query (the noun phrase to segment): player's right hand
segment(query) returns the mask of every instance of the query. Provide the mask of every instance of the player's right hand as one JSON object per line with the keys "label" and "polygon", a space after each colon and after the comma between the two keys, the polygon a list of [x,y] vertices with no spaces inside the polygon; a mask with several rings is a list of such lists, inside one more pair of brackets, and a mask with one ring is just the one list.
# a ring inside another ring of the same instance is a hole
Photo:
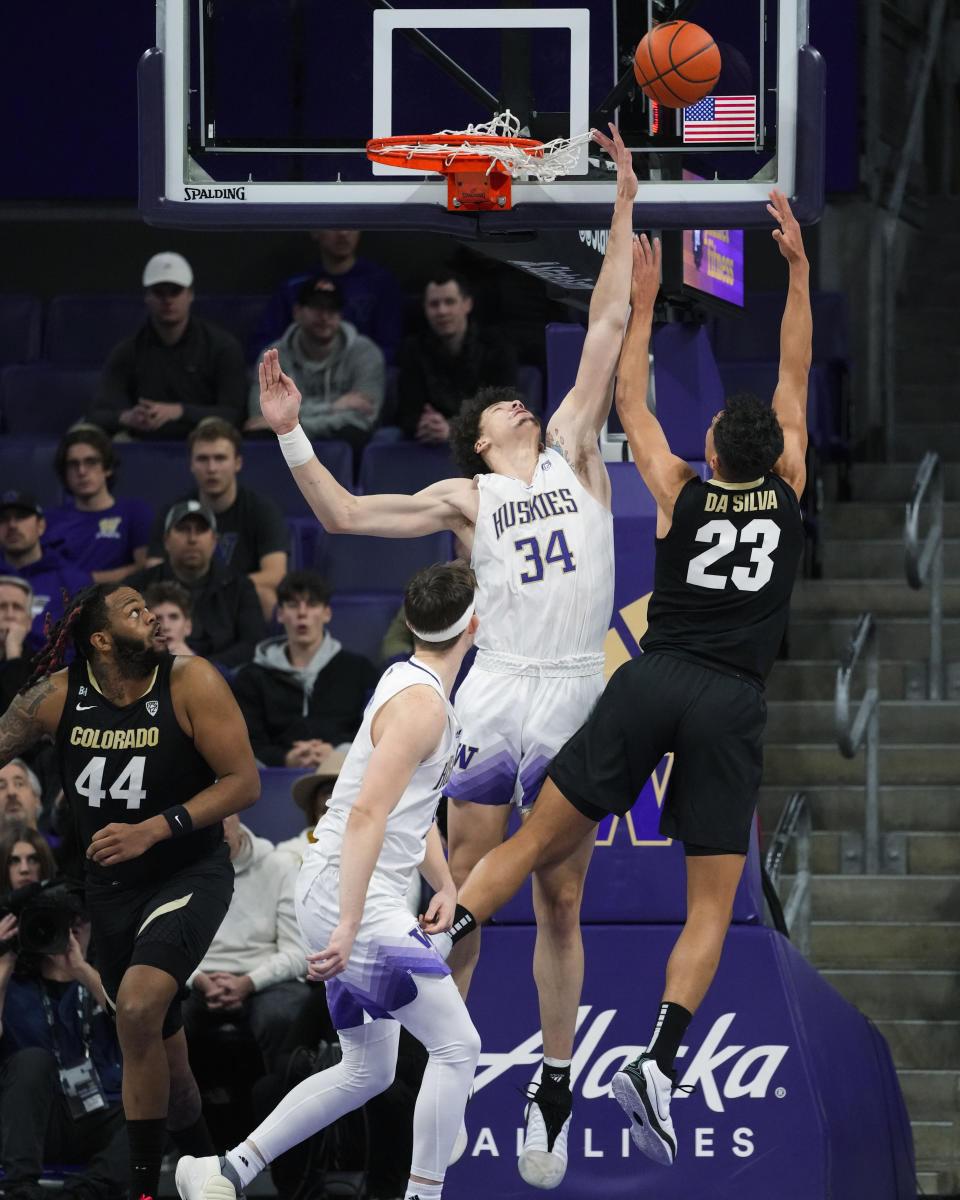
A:
{"label": "player's right hand", "polygon": [[346,968],[355,938],[355,932],[341,923],[333,932],[326,948],[322,951],[307,955],[308,968],[307,973],[308,980],[319,981],[326,981],[343,972]]}
{"label": "player's right hand", "polygon": [[266,351],[258,369],[260,388],[260,403],[261,411],[270,428],[277,434],[292,432],[298,423],[301,400],[301,395],[292,379],[280,369],[278,350],[272,349]]}

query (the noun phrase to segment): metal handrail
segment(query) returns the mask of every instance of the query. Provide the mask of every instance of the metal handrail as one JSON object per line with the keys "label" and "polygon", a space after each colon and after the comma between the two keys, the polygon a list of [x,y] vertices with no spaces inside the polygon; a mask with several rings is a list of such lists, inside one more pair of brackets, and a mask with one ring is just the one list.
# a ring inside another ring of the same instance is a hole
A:
{"label": "metal handrail", "polygon": [[783,858],[791,843],[796,839],[796,860],[794,880],[783,915],[787,933],[803,955],[810,956],[811,886],[810,857],[812,826],[809,803],[805,792],[795,792],[788,799],[781,813],[765,857],[765,867],[772,886],[778,893]]}
{"label": "metal handrail", "polygon": [[[943,520],[944,484],[940,458],[935,452],[929,450],[921,462],[914,481],[911,500],[906,506],[905,529],[905,565],[907,581],[910,587],[918,590],[929,583],[929,636],[930,644],[927,694],[931,700],[942,700],[944,671],[943,656]],[[919,527],[921,505],[930,493],[930,526],[921,546]]]}
{"label": "metal handrail", "polygon": [[[849,640],[837,669],[835,696],[835,727],[839,750],[845,757],[853,759],[862,745],[866,744],[866,766],[864,818],[864,868],[867,874],[877,874],[879,870],[879,800],[878,777],[879,739],[879,657],[875,621],[869,612],[860,616],[856,630]],[[853,672],[863,654],[866,676],[864,693],[851,720],[850,712],[850,686]]]}

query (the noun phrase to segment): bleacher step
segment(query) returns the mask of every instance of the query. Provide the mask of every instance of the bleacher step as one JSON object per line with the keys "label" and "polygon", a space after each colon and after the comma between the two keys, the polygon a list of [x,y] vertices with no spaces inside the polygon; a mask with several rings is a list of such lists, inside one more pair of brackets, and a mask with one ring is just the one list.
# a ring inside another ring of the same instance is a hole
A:
{"label": "bleacher step", "polygon": [[818,969],[833,968],[928,970],[941,968],[944,963],[960,961],[960,924],[951,922],[871,922],[816,921],[811,924],[811,961]]}

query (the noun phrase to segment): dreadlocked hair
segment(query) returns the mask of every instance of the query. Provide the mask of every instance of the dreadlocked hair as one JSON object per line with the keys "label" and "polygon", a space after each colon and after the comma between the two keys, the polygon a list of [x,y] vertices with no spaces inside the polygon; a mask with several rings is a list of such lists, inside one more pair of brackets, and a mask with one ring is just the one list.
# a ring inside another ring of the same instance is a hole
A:
{"label": "dreadlocked hair", "polygon": [[79,591],[67,605],[62,617],[50,628],[48,615],[45,631],[47,644],[37,657],[33,673],[20,690],[20,694],[27,692],[41,680],[64,666],[68,647],[71,643],[77,655],[84,659],[89,659],[89,640],[91,635],[106,628],[109,618],[106,606],[106,597],[123,585],[119,583],[92,585]]}

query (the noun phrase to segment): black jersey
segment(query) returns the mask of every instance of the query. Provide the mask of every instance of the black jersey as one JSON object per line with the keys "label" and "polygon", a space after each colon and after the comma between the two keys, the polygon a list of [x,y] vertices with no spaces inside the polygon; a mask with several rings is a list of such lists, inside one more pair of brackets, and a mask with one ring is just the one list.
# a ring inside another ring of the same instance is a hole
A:
{"label": "black jersey", "polygon": [[[126,707],[110,702],[93,683],[84,660],[78,659],[69,667],[67,694],[56,737],[61,780],[84,854],[95,832],[111,822],[135,824],[161,813],[168,807],[184,803],[215,782],[215,774],[176,720],[170,690],[170,676],[174,658],[167,654],[159,665],[152,685],[145,695]],[[104,868],[89,859],[84,861],[91,879],[136,886],[166,876],[215,851],[223,839],[222,823],[218,822],[180,838],[162,840],[136,859]]]}
{"label": "black jersey", "polygon": [[773,665],[786,627],[790,594],[797,574],[804,538],[800,506],[792,487],[773,473],[749,484],[732,484],[693,478],[682,489],[675,504],[672,527],[666,537],[656,541],[654,590],[648,606],[648,629],[641,642],[644,651],[669,651],[746,676],[763,685]]}

